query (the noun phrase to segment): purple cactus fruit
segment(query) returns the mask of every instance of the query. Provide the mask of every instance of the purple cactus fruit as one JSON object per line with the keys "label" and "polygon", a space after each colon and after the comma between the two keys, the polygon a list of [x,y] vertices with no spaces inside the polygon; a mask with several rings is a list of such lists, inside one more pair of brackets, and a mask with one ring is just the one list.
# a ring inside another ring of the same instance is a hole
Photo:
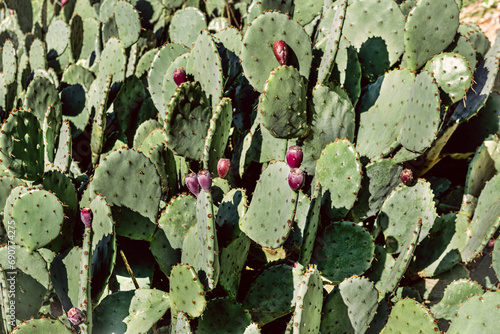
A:
{"label": "purple cactus fruit", "polygon": [[187,81],[187,76],[185,71],[184,68],[177,68],[173,73],[173,77],[174,81],[176,84],[178,86]]}
{"label": "purple cactus fruit", "polygon": [[194,173],[187,174],[185,177],[185,181],[188,188],[197,198],[200,192],[200,185],[199,183],[197,174],[193,172]]}
{"label": "purple cactus fruit", "polygon": [[220,159],[217,165],[217,171],[220,178],[224,179],[227,175],[230,169],[230,160],[228,159],[223,158],[221,159]]}
{"label": "purple cactus fruit", "polygon": [[290,146],[286,154],[286,161],[290,168],[299,168],[302,162],[303,158],[303,152],[300,146]]}
{"label": "purple cactus fruit", "polygon": [[81,211],[81,219],[84,224],[87,228],[90,228],[92,224],[92,220],[93,216],[92,212],[90,208],[82,208]]}
{"label": "purple cactus fruit", "polygon": [[406,185],[409,186],[413,183],[413,174],[411,169],[406,168],[401,172],[400,176],[401,182]]}
{"label": "purple cactus fruit", "polygon": [[273,43],[273,51],[276,58],[281,66],[286,65],[288,60],[289,54],[289,48],[287,44],[282,40]]}
{"label": "purple cactus fruit", "polygon": [[304,183],[305,178],[304,174],[302,170],[298,168],[292,168],[288,176],[288,183],[291,189],[295,191],[299,190],[303,185]]}
{"label": "purple cactus fruit", "polygon": [[61,0],[61,8],[63,8],[69,1],[70,0]]}
{"label": "purple cactus fruit", "polygon": [[73,307],[67,312],[68,320],[74,325],[79,325],[85,321],[85,317],[83,313],[80,309]]}
{"label": "purple cactus fruit", "polygon": [[13,9],[9,9],[9,13],[10,15],[14,15],[14,10]]}
{"label": "purple cactus fruit", "polygon": [[199,183],[204,191],[209,193],[212,185],[212,181],[210,172],[207,170],[203,170],[198,173],[198,179]]}

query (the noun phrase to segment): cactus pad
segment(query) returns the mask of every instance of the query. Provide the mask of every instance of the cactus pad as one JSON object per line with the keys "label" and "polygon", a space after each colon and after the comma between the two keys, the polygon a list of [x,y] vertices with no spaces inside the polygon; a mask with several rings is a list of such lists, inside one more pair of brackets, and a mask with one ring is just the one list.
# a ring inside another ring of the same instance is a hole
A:
{"label": "cactus pad", "polygon": [[132,150],[124,149],[120,149],[111,153],[104,158],[102,160],[95,172],[93,183],[95,191],[105,196],[108,202],[114,205],[127,207],[144,217],[148,218],[152,222],[156,222],[156,216],[158,211],[161,194],[160,180],[154,164],[142,154]]}
{"label": "cactus pad", "polygon": [[447,333],[453,334],[464,333],[473,333],[477,332],[486,333],[494,333],[500,325],[499,317],[494,317],[490,311],[498,309],[500,304],[500,294],[497,292],[493,292],[489,291],[480,296],[473,296],[464,302],[453,319]]}
{"label": "cactus pad", "polygon": [[195,272],[193,267],[185,264],[178,264],[172,268],[170,278],[170,298],[173,310],[185,312],[192,317],[198,317],[202,314],[206,307],[206,302],[203,287]]}
{"label": "cactus pad", "polygon": [[292,318],[293,323],[292,328],[293,328],[292,333],[319,332],[321,320],[321,306],[323,299],[323,283],[318,270],[314,267],[305,270],[305,273],[300,277],[300,281],[297,286],[296,293],[296,300],[295,311]]}
{"label": "cactus pad", "polygon": [[44,154],[43,133],[39,121],[33,113],[20,110],[9,115],[6,122],[3,124],[1,129],[3,134],[0,138],[0,162],[9,170],[11,174],[22,179],[31,180],[36,180],[42,176],[44,169]]}
{"label": "cactus pad", "polygon": [[263,172],[257,185],[251,202],[247,212],[244,217],[240,222],[240,228],[248,237],[262,246],[275,249],[280,247],[286,239],[290,231],[297,201],[297,193],[291,190],[288,184],[288,176],[290,169],[284,162],[278,162],[270,165]]}
{"label": "cactus pad", "polygon": [[419,332],[426,333],[431,333],[439,331],[438,326],[434,323],[434,319],[431,314],[425,306],[412,299],[402,299],[397,302],[392,309],[389,319],[381,334],[394,333],[396,332],[401,333],[415,333]]}
{"label": "cactus pad", "polygon": [[317,162],[315,172],[316,182],[322,186],[323,194],[323,200],[328,211],[328,215],[332,218],[340,218],[344,217],[354,204],[358,194],[361,184],[362,174],[361,169],[362,167],[359,161],[359,157],[353,145],[347,140],[337,140],[333,143],[328,144],[322,152],[320,157]]}
{"label": "cactus pad", "polygon": [[167,134],[167,146],[179,155],[196,160],[201,159],[205,141],[212,112],[209,101],[199,85],[191,82],[186,82],[178,88],[169,103],[166,114],[165,123],[165,130]]}
{"label": "cactus pad", "polygon": [[316,264],[322,275],[333,281],[338,282],[353,275],[361,275],[370,267],[374,257],[375,244],[370,234],[362,227],[358,226],[351,222],[345,221],[343,222],[333,222],[328,225],[318,237],[316,243],[317,248],[313,256],[312,262]]}
{"label": "cactus pad", "polygon": [[306,96],[307,82],[294,67],[288,66],[280,66],[272,71],[264,86],[260,99],[259,110],[262,116],[262,123],[270,132],[274,137],[289,139],[303,136],[307,131],[307,105]]}
{"label": "cactus pad", "polygon": [[266,12],[255,19],[245,33],[243,40],[243,46],[240,57],[245,75],[253,87],[258,91],[262,91],[270,72],[275,68],[280,66],[273,52],[273,43],[277,41],[282,40],[290,47],[292,55],[290,56],[293,66],[296,67],[300,74],[307,78],[309,75],[312,58],[311,42],[308,35],[303,29],[301,25],[291,19],[287,15],[276,12]]}
{"label": "cactus pad", "polygon": [[218,298],[212,299],[207,303],[207,307],[199,321],[197,329],[200,334],[215,334],[223,332],[226,333],[242,333],[251,323],[251,318],[249,313],[245,311],[239,303],[232,301],[226,297],[224,298]]}
{"label": "cactus pad", "polygon": [[422,152],[430,146],[434,140],[441,121],[440,116],[440,100],[438,87],[435,80],[429,72],[421,72],[416,78],[412,85],[410,94],[406,109],[406,113],[401,133],[401,144],[410,151],[418,152]]}
{"label": "cactus pad", "polygon": [[198,8],[192,7],[187,7],[180,10],[175,13],[170,24],[169,35],[172,42],[186,45],[188,48],[193,46],[197,38],[199,33],[202,29],[207,27],[207,24],[205,16]]}
{"label": "cactus pad", "polygon": [[404,35],[405,51],[408,68],[411,70],[416,70],[423,66],[428,59],[444,50],[453,40],[459,26],[459,11],[458,6],[455,0],[435,1],[427,1],[419,0],[409,13],[405,24]]}
{"label": "cactus pad", "polygon": [[450,283],[446,288],[442,300],[430,309],[436,318],[443,318],[447,320],[452,320],[456,315],[460,307],[466,300],[475,295],[481,296],[484,293],[483,288],[478,283],[465,279],[460,279]]}
{"label": "cactus pad", "polygon": [[57,334],[69,334],[73,333],[72,330],[65,325],[59,320],[55,320],[48,318],[42,319],[33,319],[22,323],[11,332],[14,334],[34,334],[42,332]]}

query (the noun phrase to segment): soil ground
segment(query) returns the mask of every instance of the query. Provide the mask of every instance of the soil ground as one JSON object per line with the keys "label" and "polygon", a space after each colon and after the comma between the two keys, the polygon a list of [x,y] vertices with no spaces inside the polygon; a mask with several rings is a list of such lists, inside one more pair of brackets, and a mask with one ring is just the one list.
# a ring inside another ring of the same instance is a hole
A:
{"label": "soil ground", "polygon": [[464,0],[464,6],[461,11],[461,21],[470,22],[478,24],[493,45],[497,34],[500,28],[500,1],[493,1],[491,6],[486,6],[483,0],[470,1]]}

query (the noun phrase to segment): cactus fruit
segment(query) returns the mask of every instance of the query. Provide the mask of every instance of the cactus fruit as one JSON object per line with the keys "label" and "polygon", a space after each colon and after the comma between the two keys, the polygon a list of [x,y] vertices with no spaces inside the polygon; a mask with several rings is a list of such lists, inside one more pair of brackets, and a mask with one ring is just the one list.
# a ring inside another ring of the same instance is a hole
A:
{"label": "cactus fruit", "polygon": [[176,85],[178,86],[187,81],[187,76],[184,68],[178,68],[174,70],[173,75],[173,79]]}
{"label": "cactus fruit", "polygon": [[212,185],[212,181],[210,172],[207,170],[203,170],[199,172],[198,173],[197,178],[200,185],[202,189],[206,192],[210,192],[211,187]]}
{"label": "cactus fruit", "polygon": [[286,155],[286,159],[287,163],[292,169],[295,168],[299,168],[302,162],[303,158],[303,152],[301,148],[301,147],[295,145],[290,147],[289,147],[287,152]]}
{"label": "cactus fruit", "polygon": [[280,64],[282,66],[287,65],[290,51],[288,45],[282,40],[280,40],[273,43],[273,51],[276,58]]}
{"label": "cactus fruit", "polygon": [[85,317],[82,311],[79,309],[75,307],[73,307],[67,312],[68,320],[74,325],[79,325],[85,321]]}
{"label": "cactus fruit", "polygon": [[90,208],[82,208],[80,214],[81,219],[85,226],[85,227],[90,228],[92,224],[92,220],[93,216],[92,212]]}
{"label": "cactus fruit", "polygon": [[230,160],[225,158],[223,158],[219,160],[217,166],[217,171],[220,178],[223,179],[226,177],[230,170]]}
{"label": "cactus fruit", "polygon": [[401,182],[406,185],[409,186],[413,184],[413,173],[411,169],[406,168],[404,169],[403,169],[400,175]]}
{"label": "cactus fruit", "polygon": [[197,174],[193,172],[194,173],[187,174],[185,177],[185,181],[188,188],[197,198],[200,192],[200,186]]}
{"label": "cactus fruit", "polygon": [[301,169],[297,168],[292,168],[288,176],[288,183],[290,187],[293,191],[297,191],[304,185],[305,179],[304,173]]}

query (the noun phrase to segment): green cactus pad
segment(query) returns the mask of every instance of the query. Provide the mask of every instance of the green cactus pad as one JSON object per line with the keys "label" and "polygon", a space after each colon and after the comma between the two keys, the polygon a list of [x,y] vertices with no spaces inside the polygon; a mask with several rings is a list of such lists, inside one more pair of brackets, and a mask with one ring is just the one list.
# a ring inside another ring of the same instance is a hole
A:
{"label": "green cactus pad", "polygon": [[448,94],[452,102],[453,103],[462,99],[471,85],[472,81],[472,74],[466,59],[461,55],[454,53],[443,53],[434,57],[426,64],[425,69],[432,73],[433,76],[436,80],[438,85],[444,92]]}
{"label": "green cactus pad", "polygon": [[30,110],[35,114],[42,124],[47,109],[51,104],[57,108],[61,109],[61,105],[59,95],[56,88],[50,81],[50,80],[44,77],[36,77],[29,85],[26,91],[26,95],[24,103],[24,110]]}
{"label": "green cactus pad", "polygon": [[269,77],[266,81],[260,98],[259,107],[259,111],[262,116],[262,123],[270,132],[274,137],[287,139],[301,137],[307,133],[307,102],[306,98],[307,80],[301,76],[298,70],[291,66],[280,66],[272,71]]}
{"label": "green cactus pad", "polygon": [[108,202],[114,205],[126,207],[155,223],[158,211],[161,194],[160,180],[154,164],[142,154],[132,150],[126,149],[122,149],[113,152],[103,158],[95,172],[93,182],[95,191],[105,196]]}
{"label": "green cactus pad", "polygon": [[198,35],[202,29],[207,27],[207,24],[205,16],[198,8],[192,7],[187,7],[177,11],[172,18],[170,23],[169,36],[173,43],[183,44],[191,48],[194,45]]}
{"label": "green cactus pad", "polygon": [[204,168],[209,170],[215,176],[217,172],[217,166],[219,159],[223,158],[228,141],[232,124],[233,108],[230,98],[223,98],[218,105],[217,105],[210,121],[208,132],[205,142],[205,146],[203,154],[203,158]]}
{"label": "green cactus pad", "polygon": [[427,237],[422,240],[415,251],[414,258],[410,266],[410,270],[418,272],[420,277],[434,277],[452,267],[460,261],[461,257],[458,249],[452,247],[451,241],[455,233],[457,233],[455,223],[457,214],[449,213],[444,215],[437,217]]}
{"label": "green cactus pad", "polygon": [[164,232],[172,248],[177,249],[182,248],[184,237],[189,227],[190,227],[196,223],[196,217],[195,213],[196,203],[196,199],[193,197],[185,194],[181,194],[173,199],[170,202],[162,213],[158,221],[159,226]]}
{"label": "green cactus pad", "polygon": [[477,53],[479,58],[484,58],[485,55],[490,48],[491,43],[486,36],[481,30],[481,29],[477,24],[470,22],[461,22],[461,23],[458,29],[458,32],[467,38],[467,39],[472,45],[474,49]]}
{"label": "green cactus pad", "polygon": [[421,72],[416,78],[412,85],[406,109],[406,113],[401,132],[400,140],[402,145],[410,151],[419,152],[423,152],[431,145],[435,138],[441,121],[440,116],[440,100],[438,87],[435,80],[429,72]]}
{"label": "green cactus pad", "polygon": [[205,282],[205,278],[208,284],[208,289],[212,290],[216,287],[220,270],[219,265],[219,254],[216,231],[214,205],[211,194],[202,190],[197,199],[196,208],[196,224],[197,234],[200,246],[200,263],[192,263],[200,276],[200,272],[204,272],[204,274],[201,278],[204,284]]}
{"label": "green cactus pad", "polygon": [[389,159],[383,159],[366,165],[364,174],[367,176],[363,178],[359,197],[350,214],[355,221],[361,221],[378,213],[382,205],[393,189],[401,182],[400,178],[400,174],[403,168],[393,160]]}
{"label": "green cactus pad", "polygon": [[97,303],[100,299],[107,285],[112,273],[116,259],[117,250],[116,241],[115,228],[110,206],[103,197],[97,195],[92,201],[89,206],[93,213],[92,228],[93,233],[92,240],[92,285],[91,294],[93,302]]}
{"label": "green cactus pad", "polygon": [[44,333],[63,334],[69,334],[73,333],[72,330],[65,325],[59,320],[55,320],[48,318],[42,319],[35,319],[27,321],[22,323],[18,326],[11,332],[14,334],[34,334],[44,332]]}
{"label": "green cactus pad", "polygon": [[461,253],[463,262],[470,262],[481,253],[487,242],[493,237],[495,232],[500,225],[500,201],[499,197],[500,181],[500,174],[497,174],[489,180],[479,196],[477,206],[474,212],[474,215],[468,229],[468,239],[464,248]]}
{"label": "green cactus pad", "polygon": [[135,10],[133,5],[125,1],[117,1],[114,10],[114,15],[120,38],[122,45],[125,49],[129,47],[138,40],[141,30],[141,25],[140,20],[139,13]]}
{"label": "green cactus pad", "polygon": [[209,101],[199,85],[195,83],[187,82],[179,86],[169,103],[166,114],[165,123],[165,130],[167,134],[167,146],[178,154],[191,159],[199,160],[202,156],[205,140],[208,131],[209,121],[212,115],[212,112]]}
{"label": "green cactus pad", "polygon": [[[180,334],[190,334],[192,333],[189,320],[186,313],[182,312],[178,312],[176,316],[175,317],[173,312],[172,311],[171,318],[171,333]],[[175,331],[174,333],[174,329],[175,327]]]}
{"label": "green cactus pad", "polygon": [[[383,299],[386,295],[394,292],[402,278],[408,267],[417,245],[419,236],[421,234],[422,220],[420,217],[408,232],[406,236],[400,253],[397,259],[389,269],[388,275],[383,272],[381,278],[383,279],[377,284],[380,292],[380,299]],[[389,261],[389,265],[393,261]]]}
{"label": "green cactus pad", "polygon": [[189,49],[183,45],[170,43],[163,46],[155,55],[149,71],[147,80],[148,82],[148,89],[155,106],[162,118],[166,111],[165,107],[169,101],[164,101],[162,92],[164,80],[165,80],[166,72],[173,61],[182,54],[186,53]]}
{"label": "green cactus pad", "polygon": [[[392,71],[385,74],[381,82],[380,93],[371,108],[361,113],[360,118],[360,126],[357,141],[357,148],[360,154],[367,157],[371,160],[376,160],[381,158],[392,152],[399,144],[399,139],[404,117],[404,111],[407,105],[407,101],[410,96],[414,75],[406,69]],[[394,87],[398,87],[398,94],[393,93]]]}
{"label": "green cactus pad", "polygon": [[276,265],[271,265],[264,269],[253,281],[243,301],[244,308],[252,312],[254,321],[264,324],[271,322],[271,321],[291,312],[296,303],[295,296],[295,290],[299,283],[301,272],[297,269],[287,264],[278,264]]}
{"label": "green cactus pad", "polygon": [[[15,299],[10,296],[9,299],[16,305],[15,314],[17,320],[26,320],[37,314],[44,301],[45,294],[47,294],[50,285],[47,263],[38,252],[33,252],[22,246],[11,244],[9,246],[3,245],[0,249],[0,266],[6,279],[16,278],[14,295]],[[12,284],[4,281],[1,283],[5,287],[10,287]],[[19,223],[17,221],[15,225],[8,225],[11,227],[18,227]],[[12,264],[12,257],[13,255],[15,264]]]}
{"label": "green cactus pad", "polygon": [[[21,185],[25,186],[25,182],[19,179],[9,175],[3,175],[1,176],[0,177],[0,212],[1,216],[0,216],[3,220],[3,216],[4,212],[3,212],[6,202],[6,201],[10,194],[13,189],[20,185]],[[5,228],[8,229],[8,227]]]}
{"label": "green cactus pad", "polygon": [[36,180],[42,176],[44,169],[44,154],[43,133],[39,122],[36,116],[32,113],[20,110],[11,114],[3,124],[1,129],[3,134],[0,138],[0,151],[1,155],[0,162],[9,170],[11,174],[19,178],[29,180]]}
{"label": "green cactus pad", "polygon": [[59,56],[64,53],[69,43],[70,30],[67,24],[63,20],[57,19],[59,20],[55,20],[49,25],[45,39],[47,46],[47,53],[55,52],[55,56]]}
{"label": "green cactus pad", "polygon": [[397,253],[403,250],[403,244],[418,219],[422,217],[422,229],[420,233],[419,242],[423,240],[429,232],[437,215],[432,191],[428,182],[418,179],[412,187],[401,184],[393,190],[382,206],[377,217],[376,226],[383,231],[384,237],[394,239],[398,242],[389,247],[388,251],[392,253]]}
{"label": "green cactus pad", "polygon": [[61,127],[59,138],[58,149],[57,147],[56,155],[54,161],[54,166],[60,170],[64,172],[68,171],[70,167],[72,159],[72,148],[71,127],[69,121],[63,121]]}
{"label": "green cactus pad", "polygon": [[16,229],[21,239],[21,242],[31,250],[43,247],[58,236],[64,219],[63,214],[63,208],[61,203],[55,195],[44,190],[35,190],[20,196],[14,203],[12,210],[12,217],[16,222]]}
{"label": "green cactus pad", "polygon": [[198,37],[190,53],[186,67],[186,71],[194,76],[194,80],[199,82],[203,90],[211,101],[212,108],[215,108],[223,95],[223,80],[221,59],[218,53],[216,45],[213,38],[207,30],[203,30]]}
{"label": "green cactus pad", "polygon": [[328,12],[333,11],[333,17],[330,25],[326,27],[328,36],[326,38],[326,43],[324,47],[324,53],[321,59],[321,62],[318,69],[318,74],[317,83],[326,83],[334,66],[336,55],[338,51],[339,43],[341,37],[342,27],[344,23],[345,15],[347,7],[347,1],[335,1],[328,10]]}
{"label": "green cactus pad", "polygon": [[93,318],[94,322],[92,329],[94,333],[147,333],[157,321],[163,316],[170,306],[172,300],[167,293],[163,291],[154,289],[141,289],[131,291],[120,291],[106,296],[95,309]]}
{"label": "green cactus pad", "polygon": [[445,50],[450,52],[459,54],[463,56],[466,60],[468,64],[471,73],[474,73],[476,66],[477,60],[476,51],[473,46],[471,42],[466,37],[461,34],[457,34],[453,43]]}
{"label": "green cactus pad", "polygon": [[460,307],[466,300],[475,295],[481,296],[484,292],[482,287],[478,283],[465,279],[459,279],[449,284],[445,289],[443,299],[436,305],[432,306],[431,310],[436,318],[443,318],[447,320],[451,320],[454,319]]}
{"label": "green cactus pad", "polygon": [[[302,239],[300,255],[298,262],[305,267],[309,266],[310,261],[313,254],[314,247],[314,243],[316,238],[318,227],[320,220],[321,196],[322,198],[321,186],[316,185],[312,194],[308,209],[305,215]],[[298,208],[301,202],[299,200]]]}
{"label": "green cactus pad", "polygon": [[301,167],[310,174],[314,174],[316,165],[316,161],[320,158],[321,152],[325,146],[339,138],[354,139],[355,123],[355,113],[354,108],[349,98],[323,85],[319,84],[313,88],[313,104],[310,130],[302,145],[302,149],[304,153],[304,160]]}
{"label": "green cactus pad", "polygon": [[6,40],[3,45],[1,62],[2,60],[3,70],[4,84],[9,85],[13,83],[16,79],[17,62],[16,59],[16,52],[14,44],[11,40]]}
{"label": "green cactus pad", "polygon": [[170,278],[170,298],[173,310],[185,312],[192,317],[199,317],[206,308],[206,300],[202,285],[193,267],[185,264],[178,264],[172,268]]}
{"label": "green cactus pad", "polygon": [[[356,49],[345,39],[341,39],[338,52],[336,56],[334,68],[333,72],[329,79],[330,83],[329,84],[331,87],[332,82],[339,83],[341,88],[345,90],[353,104],[356,105],[361,93],[362,65]],[[366,75],[368,71],[364,69]]]}
{"label": "green cactus pad", "polygon": [[98,73],[100,77],[107,78],[110,74],[113,75],[112,79],[112,83],[116,83],[123,82],[125,78],[126,61],[126,57],[125,52],[118,39],[111,37],[107,42],[102,52],[101,57],[99,63],[99,68]]}
{"label": "green cactus pad", "polygon": [[244,217],[240,222],[240,229],[251,239],[262,246],[273,249],[278,248],[284,243],[290,231],[297,201],[297,193],[292,190],[288,184],[288,176],[290,169],[284,162],[277,162],[268,166],[262,173],[254,192],[253,197],[247,212]]}
{"label": "green cactus pad", "polygon": [[349,310],[343,300],[343,296],[340,294],[339,285],[336,285],[326,298],[323,304],[320,333],[355,333],[348,314]]}
{"label": "green cactus pad", "polygon": [[70,45],[69,45],[73,61],[76,62],[80,59],[80,55],[82,50],[84,35],[84,26],[82,17],[77,14],[71,18],[70,25],[70,34],[69,41]]}
{"label": "green cactus pad", "polygon": [[317,239],[316,248],[312,262],[316,264],[322,275],[332,281],[339,282],[348,277],[355,275],[361,275],[370,267],[374,257],[375,244],[370,234],[363,228],[351,222],[345,221],[343,222],[332,222],[326,227]]}
{"label": "green cactus pad", "polygon": [[63,118],[62,112],[61,108],[55,107],[51,105],[46,109],[43,125],[43,129],[45,156],[44,160],[48,163],[54,162],[56,150],[62,124]]}
{"label": "green cactus pad", "polygon": [[158,48],[154,48],[145,52],[139,59],[136,65],[135,70],[135,76],[143,80],[143,76],[147,74],[151,67],[151,65],[155,57],[159,50]]}
{"label": "green cactus pad", "polygon": [[494,86],[496,76],[498,73],[498,67],[500,63],[499,54],[500,56],[500,44],[495,44],[487,53],[485,56],[485,60],[478,65],[474,74],[474,83],[471,88],[467,93],[465,97],[465,106],[463,103],[458,105],[451,118],[451,121],[464,121],[476,114],[478,110],[482,108],[486,102]]}
{"label": "green cactus pad", "polygon": [[229,27],[217,32],[213,35],[216,40],[223,44],[226,49],[232,51],[235,55],[239,55],[241,51],[242,45],[242,40],[243,36],[239,30],[233,27]]}
{"label": "green cactus pad", "polygon": [[323,298],[323,282],[318,270],[315,267],[306,269],[304,274],[300,277],[300,281],[296,290],[296,300],[295,311],[293,315],[293,328],[292,333],[319,332],[321,320],[321,309]]}
{"label": "green cactus pad", "polygon": [[427,1],[419,0],[409,13],[406,22],[404,31],[405,57],[409,70],[417,70],[428,60],[445,49],[453,40],[459,26],[459,10],[455,0],[433,1]]}
{"label": "green cactus pad", "polygon": [[322,12],[323,4],[321,1],[315,1],[311,2],[305,1],[298,1],[294,5],[293,18],[299,22],[303,26],[307,24],[313,20],[316,16]]}
{"label": "green cactus pad", "polygon": [[382,38],[386,45],[389,58],[389,62],[391,66],[400,58],[404,50],[404,42],[402,32],[405,24],[405,20],[404,16],[398,8],[396,3],[391,0],[364,0],[360,1],[353,1],[348,5],[342,32],[343,38],[349,39],[351,45],[359,50],[362,44],[370,38],[376,36]]}
{"label": "green cactus pad", "polygon": [[237,237],[240,235],[239,224],[240,221],[244,216],[248,207],[247,197],[244,189],[232,189],[225,193],[223,198],[218,208],[216,218],[216,222],[218,226],[218,234],[219,244],[221,247],[225,247]]}
{"label": "green cactus pad", "polygon": [[61,81],[66,83],[69,85],[81,84],[86,90],[90,89],[91,85],[95,78],[91,71],[80,65],[72,64],[66,68],[63,74]]}
{"label": "green cactus pad", "polygon": [[243,307],[238,303],[233,301],[226,297],[220,298],[211,299],[207,304],[207,308],[203,313],[203,317],[201,317],[198,323],[197,331],[201,334],[215,334],[223,332],[226,333],[242,333],[251,323],[251,318],[249,313],[243,309]]}
{"label": "green cactus pad", "polygon": [[434,319],[426,307],[418,302],[411,299],[401,299],[393,307],[387,323],[381,333],[385,334],[388,333],[415,333],[419,332],[424,333],[428,333],[439,332],[438,326],[434,323]]}
{"label": "green cactus pad", "polygon": [[262,91],[270,72],[275,68],[280,66],[273,52],[273,43],[282,39],[291,49],[290,62],[299,72],[303,76],[307,78],[309,75],[312,58],[311,42],[308,35],[303,29],[301,25],[286,15],[278,12],[266,12],[255,19],[248,28],[243,39],[243,46],[240,57],[245,75],[253,87],[258,91]]}
{"label": "green cactus pad", "polygon": [[157,128],[148,134],[148,135],[142,142],[142,143],[137,150],[143,153],[149,158],[151,151],[157,146],[164,143],[166,140],[166,134],[163,128]]}
{"label": "green cactus pad", "polygon": [[500,301],[500,294],[497,292],[487,292],[480,296],[474,296],[465,301],[462,306],[458,310],[458,312],[452,320],[451,324],[447,332],[451,334],[466,333],[495,333],[497,330],[500,323],[498,317],[492,316],[491,310],[499,309]]}
{"label": "green cactus pad", "polygon": [[259,16],[263,13],[267,11],[278,11],[288,15],[292,15],[294,11],[294,5],[293,1],[289,0],[280,1],[272,0],[253,0],[248,8],[248,12],[246,16],[246,23],[250,23]]}
{"label": "green cactus pad", "polygon": [[370,326],[370,324],[376,313],[378,305],[378,299],[379,293],[374,287],[372,282],[365,278],[353,276],[344,280],[338,286],[332,293],[339,294],[339,302],[344,304],[338,310],[330,308],[328,313],[324,311],[324,315],[322,321],[322,331],[327,332],[334,329],[335,317],[336,313],[345,308],[350,321],[350,325],[345,328],[351,327],[355,333],[365,333]]}
{"label": "green cactus pad", "polygon": [[227,293],[229,297],[236,301],[241,278],[241,274],[247,259],[251,244],[250,239],[241,232],[240,235],[230,242],[226,247],[221,249],[220,262],[220,270],[219,283]]}
{"label": "green cactus pad", "polygon": [[495,244],[492,253],[492,267],[494,270],[497,277],[497,278],[500,277],[500,242],[495,242]]}
{"label": "green cactus pad", "polygon": [[186,68],[190,54],[191,53],[187,52],[180,55],[171,62],[163,76],[162,93],[162,100],[163,106],[158,110],[160,111],[159,118],[161,119],[165,119],[165,115],[167,108],[168,104],[170,100],[174,94],[178,86],[173,79],[173,74],[176,69],[181,68]]}
{"label": "green cactus pad", "polygon": [[321,184],[323,193],[323,202],[330,217],[334,219],[344,217],[353,206],[356,200],[361,185],[362,173],[362,167],[359,161],[359,156],[354,147],[348,140],[342,139],[329,144],[323,150],[320,157],[317,162],[315,172],[315,179],[317,184]]}
{"label": "green cactus pad", "polygon": [[158,229],[155,233],[153,237],[150,242],[150,250],[159,266],[160,270],[166,275],[169,276],[172,267],[181,261],[181,253],[179,249],[174,249],[168,240],[168,236],[163,229]]}
{"label": "green cactus pad", "polygon": [[134,139],[133,142],[133,147],[138,150],[142,145],[144,141],[148,138],[151,133],[158,129],[163,129],[163,128],[162,124],[157,121],[153,119],[150,119],[140,124],[135,133]]}

